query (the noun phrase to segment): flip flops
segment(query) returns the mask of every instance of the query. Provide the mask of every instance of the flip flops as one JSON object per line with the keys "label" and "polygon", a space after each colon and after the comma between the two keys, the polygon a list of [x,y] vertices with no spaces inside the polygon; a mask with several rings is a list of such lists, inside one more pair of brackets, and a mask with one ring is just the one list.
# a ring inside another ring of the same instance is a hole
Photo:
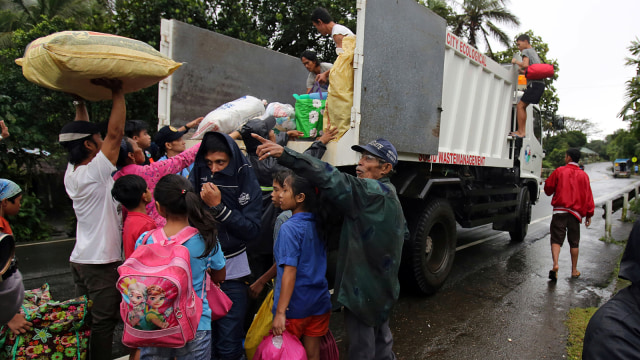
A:
{"label": "flip flops", "polygon": [[580,277],[581,273],[578,271],[579,272],[575,275],[572,275],[572,278],[576,279]]}
{"label": "flip flops", "polygon": [[558,273],[556,269],[556,271],[552,270],[550,270],[549,273],[549,279],[553,281],[557,281],[558,276],[557,272]]}

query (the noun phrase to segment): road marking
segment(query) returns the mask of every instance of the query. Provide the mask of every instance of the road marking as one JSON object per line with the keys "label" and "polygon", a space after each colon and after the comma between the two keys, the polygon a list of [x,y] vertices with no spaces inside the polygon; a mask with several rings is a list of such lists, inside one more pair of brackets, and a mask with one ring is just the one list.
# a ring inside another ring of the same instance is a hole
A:
{"label": "road marking", "polygon": [[16,247],[22,247],[33,246],[50,244],[62,242],[73,241],[75,241],[75,238],[66,238],[68,239],[53,240],[41,242],[31,243],[21,244],[17,244]]}

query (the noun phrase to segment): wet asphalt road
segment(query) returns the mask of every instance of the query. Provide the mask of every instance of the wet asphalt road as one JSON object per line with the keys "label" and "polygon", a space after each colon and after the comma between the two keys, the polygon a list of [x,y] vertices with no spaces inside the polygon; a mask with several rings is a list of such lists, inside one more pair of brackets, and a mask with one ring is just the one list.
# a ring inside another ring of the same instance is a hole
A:
{"label": "wet asphalt road", "polygon": [[[394,309],[390,322],[395,342],[394,349],[399,359],[561,359],[566,356],[565,349],[567,331],[563,323],[570,308],[577,307],[598,306],[611,296],[613,271],[624,247],[597,240],[604,235],[603,209],[598,204],[636,182],[638,178],[613,180],[608,163],[586,165],[597,207],[591,228],[581,227],[581,251],[578,267],[583,275],[578,279],[571,279],[568,244],[564,244],[560,257],[559,280],[555,284],[548,281],[547,276],[551,266],[549,239],[549,223],[551,219],[550,197],[541,193],[540,200],[533,208],[532,223],[525,241],[521,243],[511,243],[508,234],[495,231],[489,226],[472,229],[458,229],[458,249],[451,274],[439,292],[431,296],[418,296],[404,288],[400,299]],[[61,240],[39,245],[31,244],[20,245],[17,251],[26,288],[34,288],[49,282],[54,299],[67,299],[75,296],[68,266],[68,257],[73,246],[73,240]],[[341,313],[335,313],[331,321],[331,328],[341,351],[341,359],[346,359],[345,348],[346,342]],[[619,210],[614,216],[613,237],[618,240],[626,240],[632,224],[619,221]],[[119,346],[114,351],[114,357],[125,354]]]}

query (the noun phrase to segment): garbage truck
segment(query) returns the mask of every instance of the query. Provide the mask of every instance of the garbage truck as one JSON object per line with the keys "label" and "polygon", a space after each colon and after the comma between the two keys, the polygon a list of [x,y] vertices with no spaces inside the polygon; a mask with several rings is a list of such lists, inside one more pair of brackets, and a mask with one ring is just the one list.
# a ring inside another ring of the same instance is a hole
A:
{"label": "garbage truck", "polygon": [[[542,128],[540,110],[534,106],[527,107],[526,137],[514,139],[508,135],[516,129],[516,105],[522,93],[518,88],[518,72],[516,66],[498,64],[447,30],[444,20],[414,0],[359,0],[357,4],[356,46],[353,63],[354,73],[354,91],[349,128],[338,140],[330,143],[323,160],[352,174],[360,157],[350,146],[383,137],[395,144],[400,157],[393,179],[410,229],[410,238],[405,241],[401,270],[401,281],[426,294],[434,293],[444,282],[451,269],[456,252],[457,226],[468,228],[492,224],[493,229],[508,232],[512,241],[523,241],[530,223],[532,206],[539,198],[543,153],[541,145]],[[305,92],[307,71],[297,58],[173,20],[162,19],[161,52],[185,65],[160,84],[158,110],[159,126],[170,125],[179,126],[227,102],[248,94],[267,100],[293,104],[292,94]],[[311,143],[307,141],[290,141],[288,147],[303,152]]]}

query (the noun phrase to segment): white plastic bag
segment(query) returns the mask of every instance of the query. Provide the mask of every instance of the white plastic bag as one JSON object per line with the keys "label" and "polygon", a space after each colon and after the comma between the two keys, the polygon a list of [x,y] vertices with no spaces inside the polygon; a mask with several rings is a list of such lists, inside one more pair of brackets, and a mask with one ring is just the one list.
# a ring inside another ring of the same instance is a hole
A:
{"label": "white plastic bag", "polygon": [[263,120],[267,118],[268,116],[272,116],[276,118],[276,126],[274,130],[278,132],[284,132],[296,129],[295,118],[295,110],[293,106],[289,104],[285,104],[277,102],[271,102],[267,107],[265,113],[262,117]]}
{"label": "white plastic bag", "polygon": [[265,112],[265,108],[262,100],[252,96],[247,95],[233,101],[224,104],[207,114],[202,121],[192,139],[202,139],[206,132],[215,131],[225,133],[229,133],[240,128],[250,119],[257,117],[261,117]]}

